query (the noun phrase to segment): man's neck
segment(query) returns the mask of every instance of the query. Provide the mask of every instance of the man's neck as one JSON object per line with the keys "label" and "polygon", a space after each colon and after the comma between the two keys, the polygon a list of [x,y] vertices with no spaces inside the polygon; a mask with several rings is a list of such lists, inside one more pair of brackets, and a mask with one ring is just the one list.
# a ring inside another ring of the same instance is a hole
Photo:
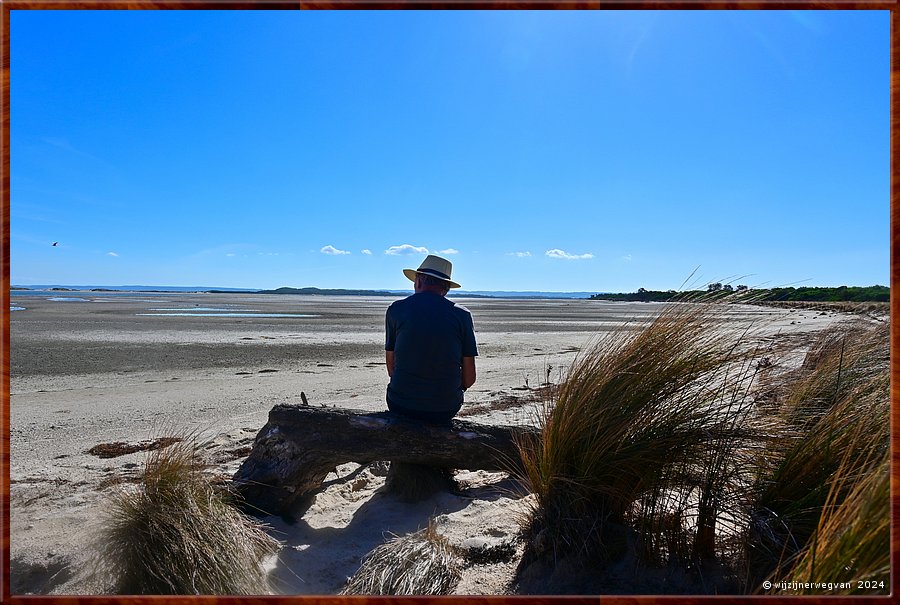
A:
{"label": "man's neck", "polygon": [[422,288],[415,292],[418,293],[426,293],[433,294],[439,296],[445,296],[445,293],[437,289],[431,288]]}

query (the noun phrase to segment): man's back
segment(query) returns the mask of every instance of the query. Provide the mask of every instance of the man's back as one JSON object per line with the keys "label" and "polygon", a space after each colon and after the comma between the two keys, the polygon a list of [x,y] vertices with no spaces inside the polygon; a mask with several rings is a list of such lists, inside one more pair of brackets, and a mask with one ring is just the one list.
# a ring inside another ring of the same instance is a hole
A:
{"label": "man's back", "polygon": [[389,307],[386,316],[386,350],[394,352],[394,367],[387,393],[388,404],[410,410],[455,414],[463,402],[462,371],[462,357],[475,357],[477,352],[471,312],[434,292],[424,291],[395,302]]}

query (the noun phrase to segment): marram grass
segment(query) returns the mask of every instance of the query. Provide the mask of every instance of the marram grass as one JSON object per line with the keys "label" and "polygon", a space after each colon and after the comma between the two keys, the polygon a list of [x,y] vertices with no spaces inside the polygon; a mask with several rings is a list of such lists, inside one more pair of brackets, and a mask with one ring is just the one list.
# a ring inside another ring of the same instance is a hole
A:
{"label": "marram grass", "polygon": [[597,572],[634,552],[647,564],[682,570],[720,569],[727,575],[723,590],[757,592],[763,579],[793,578],[802,583],[854,576],[887,583],[890,573],[889,524],[889,326],[858,323],[824,330],[799,368],[778,378],[778,406],[774,411],[754,404],[757,355],[745,333],[722,331],[714,315],[723,312],[719,305],[699,303],[667,306],[660,316],[635,331],[611,333],[576,360],[544,409],[540,437],[523,437],[519,444],[524,479],[536,496],[536,506],[526,528],[530,538],[525,557],[552,561],[573,556],[594,565]]}
{"label": "marram grass", "polygon": [[[833,488],[813,537],[808,544],[788,566],[782,577],[794,578],[804,586],[797,591],[803,594],[859,594],[864,595],[891,594],[890,525],[890,452],[884,451],[879,462],[872,470],[860,477],[842,477]],[[814,585],[829,582],[847,583],[835,591],[824,591]],[[846,481],[852,485],[838,504],[841,483]]]}
{"label": "marram grass", "polygon": [[366,555],[358,571],[349,580],[340,594],[348,595],[450,595],[461,578],[461,573],[458,558],[446,540],[436,532],[435,525],[431,521],[426,529],[404,536],[396,536]]}
{"label": "marram grass", "polygon": [[[753,583],[794,561],[817,540],[820,555],[828,549],[829,542],[821,542],[822,520],[860,489],[860,484],[878,473],[878,466],[890,450],[889,359],[887,326],[867,327],[858,325],[849,329],[825,332],[814,345],[802,367],[782,385],[784,402],[775,419],[782,427],[778,438],[771,440],[765,454],[760,458],[747,551]],[[867,515],[859,521],[872,529],[879,527],[889,518],[873,515],[878,506],[856,508]]]}
{"label": "marram grass", "polygon": [[[589,351],[576,360],[545,411],[540,437],[520,440],[519,449],[525,471],[524,478],[538,499],[531,530],[554,557],[570,554],[592,556],[605,553],[608,529],[625,525],[642,530],[645,544],[674,544],[670,531],[672,516],[685,511],[692,487],[701,492],[693,513],[707,530],[714,531],[716,511],[729,507],[730,496],[717,484],[716,477],[728,473],[733,451],[754,436],[751,424],[734,420],[746,417],[749,399],[745,396],[754,373],[741,346],[741,336],[723,338],[714,315],[723,305],[699,302],[667,306],[659,316],[637,331],[612,333],[601,338]],[[710,547],[699,536],[683,540],[702,550]]]}
{"label": "marram grass", "polygon": [[242,513],[230,503],[226,492],[212,483],[198,459],[195,439],[189,437],[170,446],[151,452],[148,456],[140,484],[114,493],[108,505],[105,522],[98,538],[98,550],[94,567],[94,577],[115,594],[251,595],[269,593],[270,589],[261,562],[264,557],[277,551],[278,543],[266,533],[260,523]]}

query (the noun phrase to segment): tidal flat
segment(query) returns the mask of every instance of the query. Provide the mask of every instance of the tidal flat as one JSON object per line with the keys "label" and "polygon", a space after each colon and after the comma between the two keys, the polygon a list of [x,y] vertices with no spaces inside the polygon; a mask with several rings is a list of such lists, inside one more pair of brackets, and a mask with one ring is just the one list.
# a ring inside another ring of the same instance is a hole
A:
{"label": "tidal flat", "polygon": [[[142,465],[142,451],[103,459],[88,452],[100,444],[138,444],[176,433],[199,431],[209,438],[208,457],[214,471],[227,478],[237,469],[275,403],[300,403],[302,392],[311,404],[374,411],[385,410],[384,312],[395,297],[172,293],[127,293],[72,292],[49,294],[17,292],[11,298],[10,326],[11,452],[11,586],[13,594],[89,594],[96,591],[81,571],[108,492],[133,482]],[[462,415],[477,422],[508,424],[535,422],[536,393],[543,384],[560,382],[576,356],[603,332],[640,329],[664,304],[603,302],[580,299],[459,299],[473,313],[479,350],[477,383],[467,392]],[[385,531],[413,530],[438,512],[451,539],[465,540],[475,534],[510,535],[516,531],[507,511],[525,505],[523,496],[497,496],[489,488],[505,479],[472,473],[466,481],[481,495],[462,500],[449,496],[414,510],[376,502],[383,479],[373,475],[365,486],[355,479],[353,490],[342,484],[340,470],[304,519],[305,534],[272,520],[286,546],[273,568],[282,592],[290,594],[335,594],[369,547],[381,542]],[[751,338],[780,349],[779,364],[801,360],[814,333],[848,319],[841,313],[723,304],[717,316],[724,336],[751,328]],[[497,594],[510,572],[509,565],[472,572],[457,588],[458,594]],[[352,519],[361,508],[370,520],[363,526]],[[322,527],[336,530],[322,539]]]}

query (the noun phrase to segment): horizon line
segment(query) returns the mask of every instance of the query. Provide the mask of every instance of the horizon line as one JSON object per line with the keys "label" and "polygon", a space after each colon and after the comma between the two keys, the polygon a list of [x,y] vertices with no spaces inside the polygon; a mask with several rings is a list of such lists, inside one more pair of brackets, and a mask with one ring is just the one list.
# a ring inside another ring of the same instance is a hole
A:
{"label": "horizon line", "polygon": [[[402,289],[355,287],[288,286],[280,286],[272,288],[264,288],[221,286],[195,286],[159,285],[139,284],[109,285],[101,284],[95,285],[50,283],[52,284],[10,284],[9,289],[66,288],[76,290],[105,289],[115,291],[128,291],[136,289],[144,289],[169,292],[189,291],[193,292],[228,291],[252,293],[282,289],[302,289],[364,291],[392,293],[411,292],[412,288]],[[487,292],[510,293],[592,294],[619,294],[636,293],[641,289],[648,291],[667,292],[672,290],[671,288],[659,290],[653,288],[640,288],[632,292],[617,292],[610,290],[495,290],[459,289],[452,293],[470,292],[475,293]],[[872,284],[867,286],[821,286],[807,285],[798,287],[809,288],[825,288],[884,287],[889,289],[890,285]],[[759,287],[750,287],[750,289],[763,290],[793,287],[797,286],[787,285],[785,286]]]}

